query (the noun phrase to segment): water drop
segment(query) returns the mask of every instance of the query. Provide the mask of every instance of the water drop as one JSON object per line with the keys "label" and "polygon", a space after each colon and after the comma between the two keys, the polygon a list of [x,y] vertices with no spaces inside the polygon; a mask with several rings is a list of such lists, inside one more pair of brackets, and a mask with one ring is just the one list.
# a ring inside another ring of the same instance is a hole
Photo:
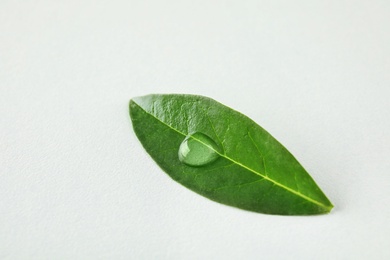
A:
{"label": "water drop", "polygon": [[220,149],[216,143],[208,136],[204,134],[199,132],[192,133],[194,134],[189,134],[183,141],[180,146],[178,154],[180,161],[190,166],[202,166],[213,162],[218,159],[220,153],[221,153]]}

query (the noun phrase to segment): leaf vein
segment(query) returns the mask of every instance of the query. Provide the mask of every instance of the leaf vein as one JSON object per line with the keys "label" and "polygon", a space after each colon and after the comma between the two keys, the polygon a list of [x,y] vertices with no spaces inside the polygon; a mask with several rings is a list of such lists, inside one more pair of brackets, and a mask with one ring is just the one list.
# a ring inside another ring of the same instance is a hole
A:
{"label": "leaf vein", "polygon": [[[331,209],[332,207],[331,206],[327,206],[322,203],[315,200],[299,192],[272,179],[267,176],[262,174],[251,168],[241,163],[236,161],[232,158],[228,157],[227,155],[223,154],[204,143],[200,140],[199,140],[195,138],[194,139],[203,144],[214,150],[217,154],[226,159],[231,161],[232,162],[253,173],[260,176],[261,177],[275,185],[292,193],[297,196],[301,197],[306,200],[312,203],[320,206],[327,209]],[[159,118],[147,111],[134,101],[135,104],[148,114],[164,125],[170,128],[174,131],[186,137],[187,135],[169,125],[163,121]]]}

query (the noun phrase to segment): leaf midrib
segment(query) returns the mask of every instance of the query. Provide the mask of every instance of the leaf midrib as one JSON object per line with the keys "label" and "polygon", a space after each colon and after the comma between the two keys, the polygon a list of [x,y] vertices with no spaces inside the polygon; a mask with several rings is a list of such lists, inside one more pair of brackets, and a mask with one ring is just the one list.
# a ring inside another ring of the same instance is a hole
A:
{"label": "leaf midrib", "polygon": [[[239,162],[238,162],[214,149],[213,147],[209,146],[200,140],[192,136],[190,137],[208,147],[218,154],[220,156],[230,161],[259,176],[275,185],[280,187],[310,202],[326,209],[329,211],[332,209],[332,206],[328,206],[303,194],[284,185],[274,180],[269,178],[269,177],[258,172]],[[174,128],[147,111],[137,103],[133,100],[132,101],[147,114],[151,116],[156,119],[156,120],[169,128],[185,137],[188,135],[180,131]]]}

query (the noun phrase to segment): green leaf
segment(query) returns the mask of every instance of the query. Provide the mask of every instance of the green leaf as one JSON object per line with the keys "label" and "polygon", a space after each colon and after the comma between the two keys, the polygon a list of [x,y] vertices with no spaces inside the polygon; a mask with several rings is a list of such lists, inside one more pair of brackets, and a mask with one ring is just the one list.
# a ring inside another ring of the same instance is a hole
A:
{"label": "green leaf", "polygon": [[173,179],[190,189],[212,200],[225,204],[252,211],[270,214],[291,215],[306,215],[328,213],[334,207],[306,171],[286,148],[261,127],[244,115],[212,99],[206,97],[193,95],[173,95],[149,95],[135,98],[130,101],[130,114],[134,130],[145,149],[161,168]]}

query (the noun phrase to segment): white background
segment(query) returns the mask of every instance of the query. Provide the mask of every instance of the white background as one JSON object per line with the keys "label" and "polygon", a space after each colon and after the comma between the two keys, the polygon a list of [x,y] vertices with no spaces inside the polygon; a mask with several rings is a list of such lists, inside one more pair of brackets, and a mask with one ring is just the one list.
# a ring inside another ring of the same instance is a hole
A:
{"label": "white background", "polygon": [[[0,4],[0,259],[390,259],[390,101],[390,1],[364,1],[104,1],[12,1],[2,0]],[[249,116],[270,132],[296,156],[336,206],[330,215],[309,217],[292,217],[257,214],[218,204],[191,192],[170,179],[145,152],[133,132],[128,114],[128,100],[132,97],[151,93],[193,93],[211,97]]]}

